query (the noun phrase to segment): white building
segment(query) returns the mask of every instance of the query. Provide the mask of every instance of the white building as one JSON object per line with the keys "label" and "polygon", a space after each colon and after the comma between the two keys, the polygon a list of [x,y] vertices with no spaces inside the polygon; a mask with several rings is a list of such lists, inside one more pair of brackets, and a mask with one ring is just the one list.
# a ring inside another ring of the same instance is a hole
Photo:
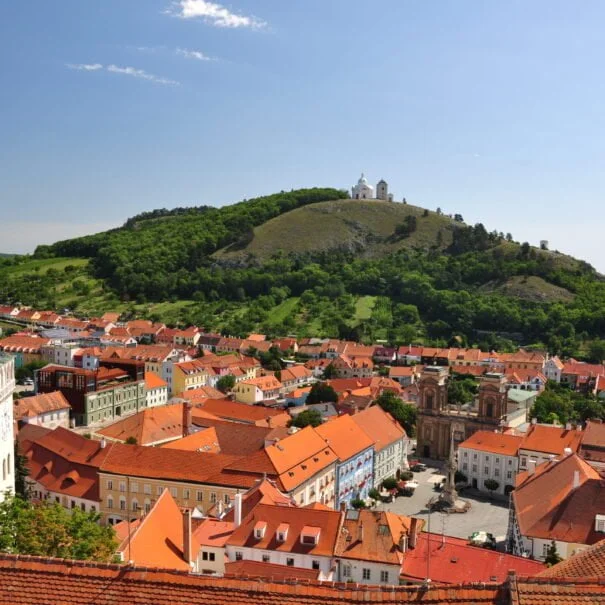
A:
{"label": "white building", "polygon": [[547,379],[560,383],[561,381],[561,375],[564,365],[561,361],[557,356],[553,356],[546,361],[542,372]]}
{"label": "white building", "polygon": [[63,344],[51,343],[42,347],[41,348],[41,355],[44,360],[52,364],[75,367],[74,358],[78,357],[82,349],[79,345],[73,344]]}
{"label": "white building", "polygon": [[146,407],[148,408],[160,406],[166,404],[168,400],[168,386],[166,382],[156,374],[152,372],[145,372]]}
{"label": "white building", "polygon": [[518,454],[519,460],[519,470],[523,471],[535,468],[543,463],[567,454],[569,450],[575,453],[579,449],[583,434],[580,426],[574,428],[569,424],[564,427],[550,425],[538,424],[534,418],[519,448]]}
{"label": "white building", "polygon": [[44,427],[52,430],[60,426],[64,428],[69,428],[70,422],[70,414],[71,406],[60,390],[55,392],[39,394],[35,396],[22,398],[14,402],[13,411],[14,420],[22,424],[32,424]]}
{"label": "white building", "polygon": [[373,485],[378,489],[384,479],[397,476],[397,472],[408,467],[407,457],[408,453],[409,439],[405,431],[393,417],[377,405],[368,408],[351,416],[352,420],[374,441],[374,478]]}
{"label": "white building", "polygon": [[358,181],[357,185],[352,187],[352,199],[375,199],[374,189],[368,182],[363,173],[362,174]]}
{"label": "white building", "polygon": [[[518,469],[518,451],[524,437],[486,431],[478,431],[469,438],[460,444],[458,448],[458,468],[467,478],[470,486],[483,492],[506,495],[513,490]],[[492,492],[484,484],[490,480],[496,481],[498,485],[497,489]]]}
{"label": "white building", "polygon": [[14,459],[13,403],[12,395],[15,387],[14,364],[14,357],[0,354],[0,458],[2,465],[2,473],[0,476],[0,501],[4,500],[4,494],[8,491],[14,492],[15,486]]}

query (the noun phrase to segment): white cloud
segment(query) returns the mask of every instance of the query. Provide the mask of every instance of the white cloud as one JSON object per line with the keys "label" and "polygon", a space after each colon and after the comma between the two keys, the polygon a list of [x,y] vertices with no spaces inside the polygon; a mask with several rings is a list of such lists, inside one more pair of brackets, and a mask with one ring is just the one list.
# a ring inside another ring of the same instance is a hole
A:
{"label": "white cloud", "polygon": [[65,64],[70,69],[86,71],[95,71],[103,69],[103,65],[98,63],[93,64]]}
{"label": "white cloud", "polygon": [[188,59],[194,59],[200,61],[212,61],[216,60],[216,59],[207,55],[200,51],[177,48],[175,52],[179,55],[184,57]]}
{"label": "white cloud", "polygon": [[167,12],[183,19],[190,19],[201,18],[207,23],[216,27],[233,28],[248,28],[259,29],[267,26],[266,22],[253,16],[248,16],[235,13],[220,4],[206,0],[176,0]]}

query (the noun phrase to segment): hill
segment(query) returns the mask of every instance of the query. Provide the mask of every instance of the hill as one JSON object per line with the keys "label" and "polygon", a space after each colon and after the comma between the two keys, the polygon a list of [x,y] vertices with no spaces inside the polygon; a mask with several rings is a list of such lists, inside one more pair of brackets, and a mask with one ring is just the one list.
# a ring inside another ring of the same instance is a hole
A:
{"label": "hill", "polygon": [[206,206],[155,210],[132,217],[122,227],[91,236],[39,247],[33,257],[0,258],[0,302],[16,302],[57,309],[68,307],[82,314],[95,315],[109,309],[122,312],[125,317],[144,316],[174,324],[193,324],[242,336],[252,331],[276,334],[343,337],[367,341],[381,339],[396,343],[422,342],[445,346],[451,342],[502,348],[512,347],[511,335],[522,334],[521,344],[532,344],[572,356],[582,351],[593,337],[605,337],[605,283],[589,264],[555,252],[545,251],[514,242],[512,237],[455,219],[408,204],[367,200],[349,200],[345,191],[317,188],[278,193],[219,208]]}
{"label": "hill", "polygon": [[[384,256],[405,248],[428,250],[434,246],[444,250],[453,242],[452,231],[460,228],[461,224],[445,216],[432,212],[425,213],[424,209],[411,205],[375,200],[358,200],[345,199],[318,203],[302,207],[280,215],[254,228],[252,239],[243,246],[231,245],[216,252],[212,257],[220,261],[249,261],[253,258],[257,262],[265,262],[278,252],[300,254],[332,251],[359,252],[369,257]],[[418,227],[406,237],[397,237],[395,230],[397,225],[402,225],[408,217],[416,217]]]}

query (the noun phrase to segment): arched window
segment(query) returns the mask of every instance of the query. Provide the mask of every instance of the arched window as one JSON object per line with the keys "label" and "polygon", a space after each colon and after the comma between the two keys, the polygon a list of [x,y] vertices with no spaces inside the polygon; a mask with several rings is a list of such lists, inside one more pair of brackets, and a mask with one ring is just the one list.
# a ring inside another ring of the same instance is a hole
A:
{"label": "arched window", "polygon": [[433,409],[434,401],[434,393],[429,391],[426,395],[425,400],[425,407],[430,410]]}

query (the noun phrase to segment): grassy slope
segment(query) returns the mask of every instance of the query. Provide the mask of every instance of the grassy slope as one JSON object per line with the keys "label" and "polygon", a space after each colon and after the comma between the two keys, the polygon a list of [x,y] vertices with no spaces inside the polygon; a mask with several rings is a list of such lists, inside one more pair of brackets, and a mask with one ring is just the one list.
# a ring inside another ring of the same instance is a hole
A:
{"label": "grassy slope", "polygon": [[[452,240],[452,231],[458,224],[446,217],[432,212],[423,218],[424,209],[403,203],[360,200],[340,200],[328,202],[323,202],[296,209],[272,219],[254,229],[254,238],[245,248],[234,251],[226,248],[217,252],[214,257],[221,260],[233,260],[253,255],[260,260],[266,260],[280,250],[286,253],[301,253],[339,248],[356,249],[360,246],[365,248],[367,255],[382,256],[402,248],[428,248],[436,244],[438,231],[442,231],[442,246],[446,247]],[[418,218],[417,229],[410,237],[395,241],[391,239],[396,226],[402,223],[407,215],[414,215]]]}
{"label": "grassy slope", "polygon": [[534,276],[513,276],[503,283],[499,284],[489,283],[481,287],[480,291],[487,292],[495,292],[502,295],[523,299],[536,302],[571,302],[575,295],[564,288],[549,283],[540,277]]}

